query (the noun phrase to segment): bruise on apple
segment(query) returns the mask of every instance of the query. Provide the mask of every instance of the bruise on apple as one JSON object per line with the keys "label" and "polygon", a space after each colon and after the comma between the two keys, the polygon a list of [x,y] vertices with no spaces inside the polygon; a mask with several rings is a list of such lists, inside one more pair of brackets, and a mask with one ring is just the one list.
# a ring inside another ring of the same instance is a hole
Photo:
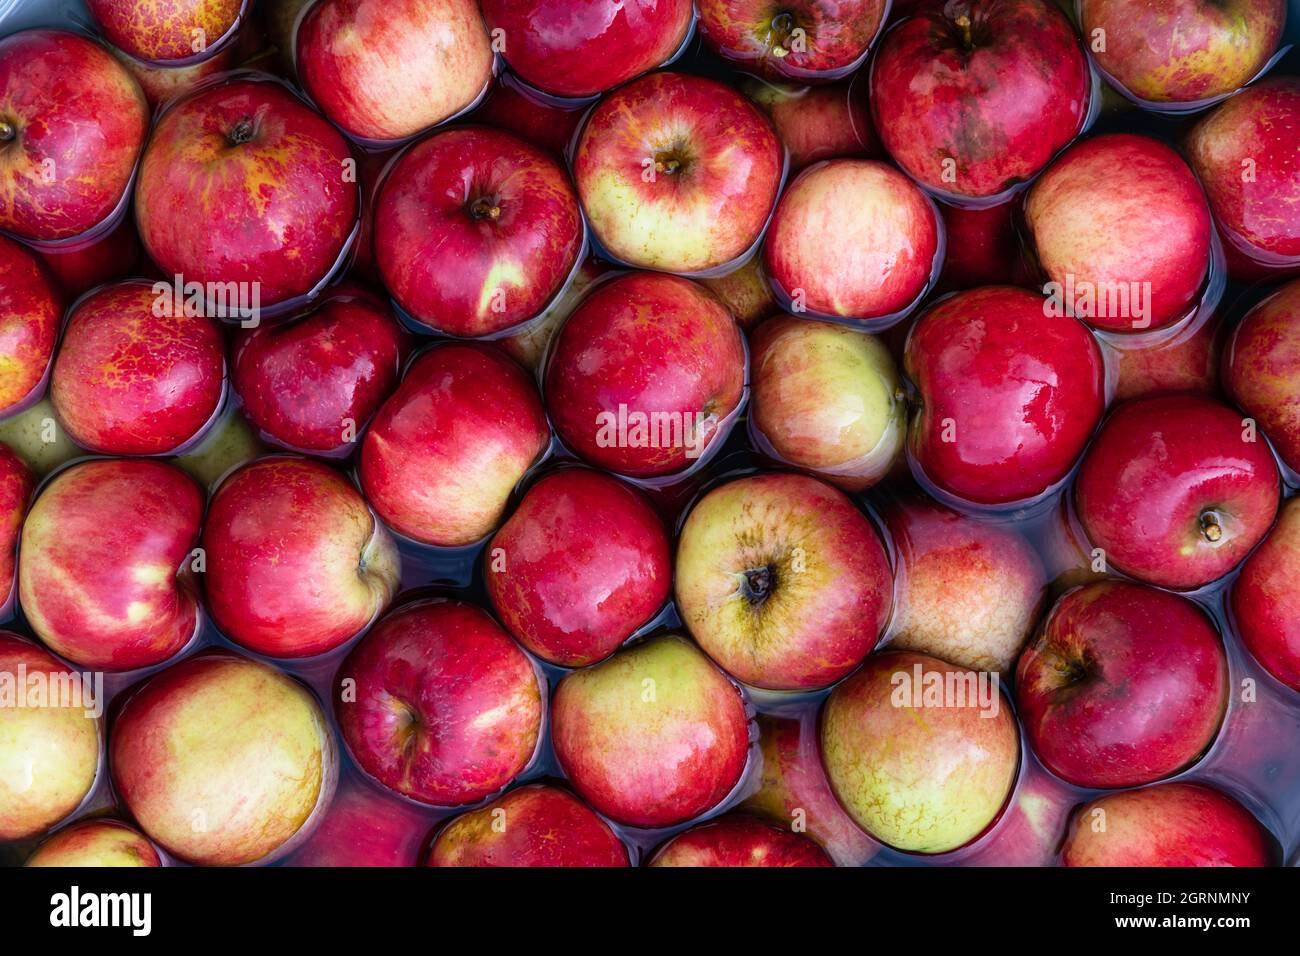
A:
{"label": "bruise on apple", "polygon": [[10,239],[0,236],[0,415],[7,415],[30,397],[44,380],[58,341],[62,320],[62,298],[47,273],[31,253]]}
{"label": "bruise on apple", "polygon": [[812,839],[747,813],[733,813],[698,825],[675,836],[658,850],[648,864],[652,867],[829,867],[835,865],[824,850]]}

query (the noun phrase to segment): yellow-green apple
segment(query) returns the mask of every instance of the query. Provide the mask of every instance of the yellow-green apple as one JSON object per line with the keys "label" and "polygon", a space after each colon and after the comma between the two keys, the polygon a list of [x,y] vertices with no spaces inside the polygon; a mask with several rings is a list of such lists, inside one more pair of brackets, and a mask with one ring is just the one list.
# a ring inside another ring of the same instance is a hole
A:
{"label": "yellow-green apple", "polygon": [[1152,336],[1111,336],[1102,341],[1103,350],[1112,362],[1115,373],[1115,389],[1113,398],[1116,402],[1166,392],[1197,392],[1209,395],[1217,394],[1220,362],[1227,325],[1211,311],[1174,330],[1172,335],[1160,333]]}
{"label": "yellow-green apple", "polygon": [[0,417],[7,417],[23,409],[36,399],[46,377],[59,336],[62,320],[62,298],[50,276],[33,255],[17,243],[0,236]]}
{"label": "yellow-green apple", "polygon": [[712,489],[694,505],[680,531],[674,576],[678,611],[694,639],[724,670],[746,684],[772,690],[803,690],[826,686],[851,672],[875,646],[889,618],[894,580],[883,544],[871,521],[841,492],[811,476],[768,472],[738,479]]}
{"label": "yellow-green apple", "polygon": [[396,532],[426,544],[451,547],[470,544],[490,533],[500,523],[508,499],[522,476],[549,447],[550,431],[536,387],[523,370],[494,347],[464,343],[438,345],[419,357],[409,368],[397,391],[381,406],[363,440],[358,471],[363,492],[383,520]]}
{"label": "yellow-green apple", "polygon": [[833,690],[822,708],[820,733],[822,759],[833,790],[852,818],[877,840],[906,851],[933,854],[951,851],[974,840],[998,817],[1013,789],[1019,762],[1019,742],[1015,719],[1000,693],[995,675],[978,674],[926,655],[901,651],[887,651],[870,656],[863,667]]}
{"label": "yellow-green apple", "polygon": [[115,227],[103,235],[95,231],[88,238],[43,246],[36,251],[69,300],[73,299],[103,284],[137,275],[145,268],[143,251],[132,215],[124,215]]}
{"label": "yellow-green apple", "polygon": [[640,477],[677,473],[723,442],[744,394],[746,368],[744,338],[728,312],[710,292],[686,279],[657,273],[622,274],[593,287],[554,337],[543,376],[545,399],[556,431],[570,449],[600,468]]}
{"label": "yellow-green apple", "polygon": [[756,448],[781,462],[809,470],[845,489],[855,492],[873,485],[889,472],[903,449],[907,409],[899,371],[886,346],[874,336],[837,323],[817,321],[786,314],[767,319],[751,336],[751,402],[748,427]]}
{"label": "yellow-green apple", "polygon": [[1232,331],[1222,358],[1222,379],[1225,390],[1235,403],[1257,421],[1285,464],[1294,471],[1300,471],[1300,279],[1287,284],[1253,307]]}
{"label": "yellow-green apple", "polygon": [[809,166],[785,188],[768,230],[764,248],[765,267],[776,289],[794,311],[865,320],[892,316],[910,307],[928,287],[937,268],[941,229],[939,218],[932,204],[910,180],[894,168],[874,160],[836,159]]}
{"label": "yellow-green apple", "polygon": [[115,46],[138,60],[161,63],[190,60],[203,55],[228,37],[239,22],[247,5],[246,0],[170,0],[160,3],[155,0],[87,0],[87,8],[105,38]]}
{"label": "yellow-green apple", "polygon": [[213,490],[220,479],[237,467],[269,453],[271,449],[263,444],[234,405],[228,404],[225,410],[206,432],[199,442],[170,461],[191,475],[204,489]]}
{"label": "yellow-green apple", "polygon": [[0,229],[32,240],[59,240],[77,236],[106,221],[120,206],[130,184],[149,124],[148,104],[137,83],[113,55],[88,37],[66,31],[42,29],[15,33],[0,40]]}
{"label": "yellow-green apple", "polygon": [[1238,633],[1245,645],[1271,675],[1294,690],[1300,691],[1300,597],[1295,586],[1300,570],[1300,498],[1292,498],[1282,508],[1276,525],[1253,554],[1246,561],[1232,587],[1230,604]]}
{"label": "yellow-green apple", "polygon": [[738,268],[721,276],[701,278],[701,282],[722,301],[742,330],[749,332],[763,320],[777,313],[780,309],[764,271],[761,255],[752,255]]}
{"label": "yellow-green apple", "polygon": [[587,258],[581,264],[557,299],[546,309],[541,317],[528,323],[519,330],[495,341],[509,355],[525,368],[535,372],[540,371],[551,340],[555,334],[583,298],[592,284],[607,268],[606,264],[594,258]]}
{"label": "yellow-green apple", "polygon": [[416,865],[432,824],[429,810],[379,790],[354,774],[342,779],[318,826],[286,865],[297,867],[408,867]]}
{"label": "yellow-green apple", "polygon": [[594,236],[607,254],[631,266],[681,273],[703,272],[725,266],[751,249],[759,239],[777,197],[783,171],[783,148],[769,120],[754,104],[732,88],[704,77],[662,71],[636,80],[605,97],[588,116],[575,147],[572,166],[578,193]]}
{"label": "yellow-green apple", "polygon": [[212,55],[201,61],[186,65],[162,66],[137,60],[126,54],[116,50],[119,59],[139,84],[151,108],[155,111],[190,92],[201,83],[209,78],[232,70],[235,65],[235,49],[231,46],[224,46]]}
{"label": "yellow-green apple", "polygon": [[483,101],[467,119],[510,132],[531,144],[547,149],[553,156],[564,159],[587,109],[581,101],[567,102],[548,97],[526,87],[512,73],[502,73]]}
{"label": "yellow-green apple", "polygon": [[1238,412],[1209,398],[1189,393],[1141,398],[1118,407],[1105,422],[1083,460],[1074,487],[1075,504],[1084,531],[1093,546],[1102,549],[1107,566],[1151,584],[1183,591],[1201,587],[1229,573],[1262,538],[1272,524],[1279,503],[1279,473],[1266,442]]}
{"label": "yellow-green apple", "polygon": [[437,332],[462,337],[497,334],[537,317],[558,293],[573,270],[583,249],[583,225],[577,197],[563,166],[542,149],[504,131],[483,127],[463,127],[435,133],[404,151],[387,172],[374,209],[374,255],[385,286],[410,317]]}
{"label": "yellow-green apple", "polygon": [[559,764],[573,786],[595,809],[615,821],[635,827],[658,828],[684,822],[721,804],[739,783],[748,761],[749,721],[742,692],[688,640],[675,634],[666,634],[620,651],[599,665],[569,673],[558,685],[552,704],[552,741]]}
{"label": "yellow-green apple", "polygon": [[162,863],[156,849],[145,836],[127,824],[111,819],[93,819],[77,822],[62,829],[43,842],[25,862],[25,867],[160,867]]}
{"label": "yellow-green apple", "polygon": [[1114,788],[1145,785],[1183,770],[1205,753],[1219,731],[1228,702],[1228,666],[1222,640],[1207,614],[1191,601],[1169,592],[1113,579],[1084,586],[1061,596],[1021,658],[1016,670],[1016,707],[1030,743],[1047,768],[1070,783],[1087,788]]}
{"label": "yellow-green apple", "polygon": [[220,649],[187,658],[150,677],[129,694],[113,722],[108,757],[114,786],[124,808],[154,842],[179,859],[198,865],[231,866],[271,861],[289,853],[309,835],[333,793],[338,771],[333,734],[317,700],[307,688],[275,668]]}
{"label": "yellow-green apple", "polygon": [[567,667],[585,666],[607,657],[660,610],[669,595],[671,584],[670,542],[661,517],[637,490],[605,474],[581,468],[565,468],[547,475],[532,485],[483,553],[487,592],[501,622],[526,648],[547,661]]}
{"label": "yellow-green apple", "polygon": [[85,454],[84,450],[75,444],[59,424],[51,400],[47,397],[0,421],[0,441],[8,445],[39,478],[49,474],[62,465]]}
{"label": "yellow-green apple", "polygon": [[1186,315],[1200,296],[1210,267],[1212,223],[1206,196],[1196,176],[1173,148],[1147,136],[1118,133],[1094,137],[1071,146],[1032,186],[1025,201],[1024,218],[1032,248],[1048,281],[1044,288],[1057,312],[1074,315],[1096,328],[1120,333],[1168,327]]}
{"label": "yellow-green apple", "polygon": [[487,88],[494,71],[494,53],[477,4],[471,0],[318,0],[297,21],[295,64],[303,89],[331,120],[352,137],[370,141],[402,140],[439,123],[471,106]]}
{"label": "yellow-green apple", "polygon": [[1080,807],[1073,819],[1062,850],[1062,864],[1072,867],[1259,867],[1273,865],[1274,841],[1252,814],[1236,800],[1204,784],[1178,782],[1104,795]]}
{"label": "yellow-green apple", "polygon": [[605,821],[569,791],[547,784],[529,784],[512,791],[481,808],[455,817],[440,830],[428,853],[426,865],[438,867],[628,867],[628,850]]}
{"label": "yellow-green apple", "polygon": [[95,783],[100,762],[101,738],[100,722],[93,712],[104,702],[84,699],[77,691],[86,686],[81,676],[33,643],[10,632],[0,631],[0,754],[0,843],[41,835],[80,806]]}
{"label": "yellow-green apple", "polygon": [[7,617],[12,609],[15,593],[16,551],[21,530],[35,485],[34,477],[22,459],[7,445],[0,443],[0,617]]}
{"label": "yellow-green apple", "polygon": [[268,657],[287,658],[314,656],[340,646],[367,628],[387,607],[399,587],[401,560],[391,535],[374,517],[362,496],[347,478],[322,462],[277,455],[247,464],[222,481],[211,500],[203,528],[203,546],[206,557],[205,590],[208,608],[222,633],[243,647]]}
{"label": "yellow-green apple", "polygon": [[647,866],[656,867],[827,867],[834,865],[827,853],[812,839],[748,813],[733,813],[700,824],[675,836],[657,850]]}
{"label": "yellow-green apple", "polygon": [[1105,369],[1100,349],[1086,327],[1070,315],[1048,315],[1045,300],[1030,291],[1008,287],[987,287],[954,294],[932,306],[914,325],[905,344],[905,371],[919,392],[919,407],[913,412],[908,447],[914,463],[940,491],[955,498],[984,505],[1002,505],[1038,497],[1066,479],[1101,418],[1105,403]]}
{"label": "yellow-green apple", "polygon": [[453,806],[478,802],[502,789],[525,769],[534,756],[541,731],[544,703],[538,668],[486,612],[466,603],[434,598],[409,603],[385,616],[352,650],[337,672],[335,710],[341,734],[354,760],[367,775],[389,789],[426,805]]}
{"label": "yellow-green apple", "polygon": [[828,159],[845,157],[880,158],[882,151],[871,121],[865,90],[865,79],[860,80],[856,79],[815,86],[805,86],[748,78],[742,82],[742,88],[768,115],[788,152],[791,173],[798,172],[810,164]]}
{"label": "yellow-green apple", "polygon": [[95,459],[70,466],[44,485],[24,522],[19,551],[19,600],[30,627],[51,649],[78,665],[97,669],[128,670],[162,663],[186,646],[196,634],[202,617],[192,571],[205,497],[189,475],[166,463],[144,459]]}

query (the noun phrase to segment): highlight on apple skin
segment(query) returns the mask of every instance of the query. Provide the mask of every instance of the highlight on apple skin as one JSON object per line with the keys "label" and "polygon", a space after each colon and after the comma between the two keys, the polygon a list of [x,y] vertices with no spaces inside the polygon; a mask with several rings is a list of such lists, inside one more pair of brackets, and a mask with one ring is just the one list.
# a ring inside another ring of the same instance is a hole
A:
{"label": "highlight on apple skin", "polygon": [[811,839],[774,823],[746,813],[733,813],[698,825],[675,836],[657,850],[647,865],[653,867],[829,867],[834,865],[827,853]]}

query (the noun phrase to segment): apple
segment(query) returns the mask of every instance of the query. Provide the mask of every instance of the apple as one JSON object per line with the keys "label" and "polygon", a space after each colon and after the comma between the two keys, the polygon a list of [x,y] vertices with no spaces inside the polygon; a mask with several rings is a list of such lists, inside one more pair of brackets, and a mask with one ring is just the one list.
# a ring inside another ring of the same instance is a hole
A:
{"label": "apple", "polygon": [[916,493],[891,500],[881,512],[896,555],[895,609],[889,632],[890,647],[926,653],[961,667],[1009,675],[1038,618],[1045,601],[1047,580],[1041,559],[1015,526],[980,521]]}
{"label": "apple", "polygon": [[714,488],[694,505],[680,530],[674,575],[678,613],[696,641],[724,670],[746,684],[771,690],[806,690],[829,685],[852,671],[875,645],[888,621],[894,584],[889,559],[874,526],[843,493],[809,476],[780,473],[745,476]]}
{"label": "apple", "polygon": [[295,58],[295,33],[297,21],[303,10],[316,0],[259,0],[255,7],[256,21],[264,40],[274,51],[274,61],[280,74],[293,79],[296,75]]}
{"label": "apple", "polygon": [[746,374],[745,345],[738,327],[717,299],[700,286],[680,277],[634,272],[621,275],[593,287],[554,337],[543,377],[543,389],[553,425],[567,446],[593,465],[641,478],[678,472],[722,442],[744,395]]}
{"label": "apple", "polygon": [[0,417],[6,417],[24,409],[36,398],[44,382],[59,337],[63,316],[62,297],[50,276],[33,255],[17,243],[0,236]]}
{"label": "apple", "polygon": [[1074,488],[1076,508],[1088,540],[1103,551],[1107,565],[1147,583],[1178,590],[1196,589],[1229,573],[1262,538],[1274,521],[1279,499],[1279,471],[1266,443],[1237,412],[1209,398],[1190,394],[1156,396],[1125,403],[1109,416],[1083,460]]}
{"label": "apple", "polygon": [[89,450],[108,455],[161,455],[183,447],[204,430],[215,417],[225,392],[224,341],[214,320],[183,310],[160,314],[158,288],[147,280],[130,280],[103,287],[78,301],[67,321],[51,375],[50,395],[58,418],[73,440]]}
{"label": "apple", "polygon": [[1271,837],[1249,811],[1232,798],[1204,784],[1176,782],[1100,796],[1078,810],[1072,821],[1061,853],[1064,866],[1149,867],[1188,867],[1217,866],[1258,867],[1272,865],[1275,853]]}
{"label": "apple", "polygon": [[297,21],[295,63],[301,86],[322,111],[351,137],[371,141],[392,141],[404,139],[442,122],[473,105],[488,86],[494,71],[493,50],[478,7],[472,0],[318,0]]}
{"label": "apple", "polygon": [[669,61],[683,45],[692,26],[694,11],[688,0],[482,0],[483,15],[493,34],[503,37],[505,59],[516,74],[538,90],[563,98],[589,98],[622,84]]}
{"label": "apple", "polygon": [[1092,82],[1085,54],[1066,14],[1050,0],[960,0],[926,6],[887,33],[873,62],[871,74],[871,107],[882,142],[896,163],[929,190],[974,199],[997,196],[1031,179],[1081,131],[1088,117]]}
{"label": "apple", "polygon": [[15,555],[23,522],[35,487],[35,479],[21,458],[5,444],[0,443],[0,615],[7,617],[13,605],[16,564]]}
{"label": "apple", "polygon": [[813,840],[770,822],[745,813],[735,813],[702,823],[673,837],[657,851],[647,865],[653,867],[827,867],[835,865],[824,850]]}
{"label": "apple", "polygon": [[1012,800],[987,840],[959,862],[962,866],[1021,867],[1046,867],[1055,865],[1069,816],[1078,793],[1035,764],[1030,764]]}
{"label": "apple", "polygon": [[700,280],[727,308],[741,329],[746,332],[750,331],[763,320],[779,312],[780,308],[774,295],[763,267],[761,255],[753,255],[736,269],[721,276],[705,277]]}
{"label": "apple", "polygon": [[663,607],[671,588],[670,542],[661,518],[641,493],[613,478],[588,469],[566,468],[546,475],[529,488],[512,515],[491,540],[484,554],[487,592],[501,622],[528,650],[552,663],[568,667],[585,666],[607,657]]}
{"label": "apple", "polygon": [[59,426],[51,401],[46,397],[21,411],[0,420],[0,441],[8,445],[38,477],[44,477],[62,465],[85,454],[68,436],[65,430]]}
{"label": "apple", "polygon": [[181,0],[160,4],[151,0],[87,0],[87,7],[98,28],[109,42],[137,60],[156,62],[189,60],[201,55],[227,37],[239,22],[247,5],[245,0]]}
{"label": "apple", "polygon": [[40,258],[68,297],[75,298],[103,284],[140,274],[145,265],[143,251],[132,216],[125,214],[115,228],[105,234],[44,247],[38,250]]}
{"label": "apple", "polygon": [[835,159],[809,166],[786,187],[771,222],[764,245],[765,268],[782,298],[793,303],[793,309],[829,316],[865,320],[890,316],[908,309],[929,286],[941,245],[941,228],[934,207],[909,179],[892,167],[873,160]]}
{"label": "apple", "polygon": [[229,71],[236,67],[235,48],[227,44],[205,59],[191,64],[166,66],[142,62],[116,50],[119,59],[139,84],[151,109],[156,110],[185,95],[207,79]]}
{"label": "apple", "polygon": [[1093,46],[1094,59],[1113,84],[1128,95],[1154,103],[1188,104],[1233,93],[1256,76],[1264,68],[1279,44],[1286,17],[1286,0],[1113,0],[1081,0],[1078,9],[1082,33],[1089,37],[1102,30],[1107,42]]}
{"label": "apple", "polygon": [[1226,325],[1218,315],[1208,313],[1173,331],[1173,335],[1160,333],[1150,336],[1113,336],[1103,341],[1103,349],[1112,360],[1116,374],[1114,400],[1121,401],[1166,392],[1197,392],[1213,396],[1218,390],[1218,374]]}
{"label": "apple", "polygon": [[982,208],[968,208],[939,203],[946,234],[945,258],[939,284],[946,289],[964,289],[1003,284],[1031,285],[1028,266],[1024,263],[1015,222],[1016,200]]}
{"label": "apple", "polygon": [[386,303],[358,288],[343,287],[292,320],[238,331],[232,350],[232,380],[246,416],[266,438],[289,449],[328,455],[349,453],[381,403],[396,389],[408,347],[407,337]]}
{"label": "apple", "polygon": [[113,819],[93,819],[75,823],[59,831],[40,845],[24,864],[28,867],[161,867],[162,863],[155,848],[145,836],[126,824]]}
{"label": "apple", "polygon": [[561,160],[565,157],[585,113],[583,107],[549,99],[525,87],[513,74],[505,73],[500,76],[482,103],[475,110],[469,119],[511,133],[536,146],[544,148]]}
{"label": "apple", "polygon": [[1235,403],[1256,420],[1273,444],[1283,462],[1294,471],[1300,471],[1300,279],[1287,284],[1253,307],[1232,331],[1222,358],[1222,378],[1225,390]]}
{"label": "apple", "polygon": [[201,440],[170,461],[189,474],[205,489],[214,490],[219,480],[238,467],[272,451],[257,438],[244,417],[229,403],[220,416],[205,433]]}
{"label": "apple", "polygon": [[570,673],[559,682],[551,707],[552,743],[561,768],[577,792],[599,812],[620,823],[639,828],[667,827],[693,818],[721,804],[738,784],[746,767],[749,748],[749,721],[742,693],[688,639],[668,633],[622,650],[599,665]]}
{"label": "apple", "polygon": [[530,371],[538,372],[541,368],[551,340],[554,335],[585,296],[587,291],[599,276],[607,271],[606,264],[592,257],[583,260],[564,289],[539,318],[526,324],[517,331],[494,341],[513,359]]}
{"label": "apple", "polygon": [[387,173],[377,198],[374,214],[374,256],[384,284],[411,317],[435,331],[464,338],[501,333],[539,315],[561,289],[583,251],[584,233],[577,197],[561,164],[544,151],[506,132],[483,127],[464,127],[433,134],[402,153]]}
{"label": "apple", "polygon": [[191,567],[203,511],[203,493],[185,473],[163,462],[137,459],[98,459],[78,463],[64,470],[43,486],[23,525],[19,554],[19,598],[29,626],[52,650],[82,667],[107,670],[128,670],[162,663],[186,646],[196,634],[202,619]]}
{"label": "apple", "polygon": [[136,220],[145,250],[166,276],[204,285],[210,314],[249,320],[235,305],[258,310],[307,295],[333,271],[357,226],[359,191],[354,177],[348,177],[350,153],[343,136],[277,81],[254,73],[205,88],[175,104],[160,117],[143,157],[135,197]]}
{"label": "apple", "polygon": [[907,407],[900,375],[889,350],[875,336],[838,324],[811,320],[786,314],[769,319],[756,329],[751,339],[752,395],[749,423],[754,446],[777,460],[810,471],[852,492],[874,485],[890,471],[903,448]]}
{"label": "apple", "polygon": [[58,30],[40,29],[14,33],[0,40],[0,214],[0,228],[28,240],[61,240],[81,234],[104,222],[118,210],[129,187],[150,122],[144,94],[123,66],[104,48],[84,35]]}
{"label": "apple", "polygon": [[440,830],[430,849],[425,865],[439,867],[628,867],[628,850],[606,823],[569,791],[546,784],[532,784],[520,787],[481,808],[455,817]]}
{"label": "apple", "polygon": [[857,79],[817,86],[802,86],[750,78],[742,82],[743,91],[766,112],[789,153],[790,171],[794,173],[820,160],[845,157],[880,158],[882,153],[870,116],[866,97],[861,93]]}
{"label": "apple", "polygon": [[1277,523],[1259,547],[1247,560],[1232,587],[1229,605],[1242,641],[1264,668],[1278,680],[1292,689],[1300,692],[1300,600],[1293,585],[1300,570],[1300,498],[1292,498],[1281,509]]}
{"label": "apple", "polygon": [[595,238],[609,256],[632,267],[693,274],[722,268],[747,252],[758,242],[778,194],[783,171],[783,148],[770,122],[751,101],[724,84],[701,76],[664,72],[647,75],[606,96],[588,115],[573,153],[572,166],[579,197]]}
{"label": "apple", "polygon": [[308,836],[331,798],[337,777],[337,758],[332,732],[315,697],[306,687],[274,668],[229,651],[215,650],[188,658],[153,675],[128,695],[114,721],[108,749],[114,789],[126,810],[150,838],[177,858],[197,865],[230,866],[269,862],[288,854]]}
{"label": "apple", "polygon": [[823,706],[820,727],[821,755],[831,787],[851,817],[877,840],[905,851],[930,854],[951,851],[974,840],[998,817],[1013,789],[1019,762],[1019,744],[1015,718],[992,680],[983,684],[984,694],[977,692],[980,675],[923,654],[888,650],[869,657],[862,668],[834,688]]}
{"label": "apple", "polygon": [[1088,541],[1072,506],[1071,496],[1067,494],[1061,497],[1038,527],[1037,543],[1050,579],[1050,594],[1055,597],[1079,585],[1108,578],[1104,552],[1093,548]]}
{"label": "apple", "polygon": [[536,752],[543,716],[543,692],[535,665],[483,610],[457,601],[430,599],[407,604],[384,617],[347,656],[336,677],[336,715],[344,741],[358,766],[376,782],[417,802],[438,806],[453,806],[477,802],[501,790],[524,770]]}
{"label": "apple", "polygon": [[502,519],[508,499],[521,477],[548,450],[550,431],[538,392],[524,371],[496,349],[483,345],[452,343],[433,347],[412,363],[396,392],[381,406],[362,442],[358,471],[362,491],[383,520],[398,533],[427,544],[452,548],[473,543],[490,533]]}
{"label": "apple", "polygon": [[64,687],[81,689],[80,676],[35,644],[8,631],[0,631],[0,683],[7,687],[5,705],[0,708],[0,843],[39,836],[78,808],[91,790],[98,775],[101,741],[100,721],[92,713],[98,701],[65,699],[61,692]]}
{"label": "apple", "polygon": [[1212,223],[1205,195],[1195,176],[1175,150],[1153,138],[1130,134],[1108,134],[1087,139],[1069,148],[1032,186],[1025,201],[1024,216],[1032,247],[1049,282],[1046,288],[1061,309],[1100,329],[1124,333],[1167,327],[1182,318],[1197,304],[1210,266]]}
{"label": "apple", "polygon": [[913,414],[908,450],[926,478],[948,496],[983,505],[1003,505],[1041,496],[1066,479],[1095,429],[1105,407],[1104,364],[1099,347],[1084,325],[1067,315],[1050,315],[1045,300],[1033,293],[1009,287],[988,287],[954,294],[931,307],[914,325],[906,343],[905,370],[919,392],[919,409]]}
{"label": "apple", "polygon": [[340,781],[339,788],[316,829],[287,864],[296,867],[408,867],[416,864],[431,827],[429,811],[386,793],[353,776]]}

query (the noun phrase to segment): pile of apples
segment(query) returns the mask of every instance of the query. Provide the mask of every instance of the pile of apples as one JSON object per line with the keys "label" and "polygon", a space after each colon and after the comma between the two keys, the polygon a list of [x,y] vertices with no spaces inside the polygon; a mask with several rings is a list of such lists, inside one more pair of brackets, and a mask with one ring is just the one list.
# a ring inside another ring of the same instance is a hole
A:
{"label": "pile of apples", "polygon": [[1272,865],[1291,859],[1300,831],[1300,80],[1283,44],[1286,0],[844,0],[87,0],[81,21],[0,33],[0,498],[0,734],[0,859],[32,865],[859,865],[863,864]]}

